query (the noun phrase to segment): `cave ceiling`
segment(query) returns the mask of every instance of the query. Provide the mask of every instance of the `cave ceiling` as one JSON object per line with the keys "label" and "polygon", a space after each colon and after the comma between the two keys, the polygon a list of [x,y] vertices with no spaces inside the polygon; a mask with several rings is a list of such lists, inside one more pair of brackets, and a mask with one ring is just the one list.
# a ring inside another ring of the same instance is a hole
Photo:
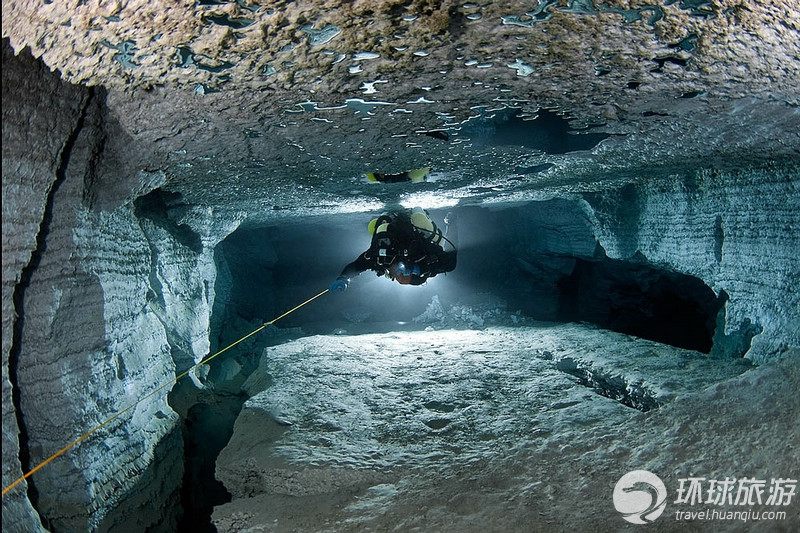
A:
{"label": "cave ceiling", "polygon": [[[506,202],[607,187],[622,180],[651,179],[700,167],[728,168],[798,159],[800,147],[800,5],[794,0],[749,1],[719,0],[548,0],[520,2],[348,1],[257,2],[246,0],[53,2],[3,0],[2,32],[17,52],[26,48],[71,82],[104,87],[116,142],[107,143],[111,161],[127,161],[118,172],[151,172],[163,188],[181,193],[185,202],[257,217],[265,213],[325,213],[373,210],[388,202],[445,197],[467,203]],[[413,187],[366,184],[362,176],[365,171],[397,172],[423,166],[432,167],[431,181]],[[514,124],[517,139],[555,134],[539,132],[543,115],[578,141],[572,149],[519,141],[502,129]]]}

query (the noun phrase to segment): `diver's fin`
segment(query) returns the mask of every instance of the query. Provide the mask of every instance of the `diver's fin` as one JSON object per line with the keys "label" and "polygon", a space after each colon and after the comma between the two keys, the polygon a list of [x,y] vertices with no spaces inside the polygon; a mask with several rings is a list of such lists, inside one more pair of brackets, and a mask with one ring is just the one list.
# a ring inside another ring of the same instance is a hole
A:
{"label": "diver's fin", "polygon": [[364,174],[368,182],[375,183],[396,183],[407,182],[418,183],[425,182],[430,172],[430,167],[424,167],[397,174],[385,174],[372,172],[368,172]]}
{"label": "diver's fin", "polygon": [[409,178],[412,183],[420,183],[425,181],[430,172],[430,167],[423,167],[421,168],[412,170],[408,172]]}

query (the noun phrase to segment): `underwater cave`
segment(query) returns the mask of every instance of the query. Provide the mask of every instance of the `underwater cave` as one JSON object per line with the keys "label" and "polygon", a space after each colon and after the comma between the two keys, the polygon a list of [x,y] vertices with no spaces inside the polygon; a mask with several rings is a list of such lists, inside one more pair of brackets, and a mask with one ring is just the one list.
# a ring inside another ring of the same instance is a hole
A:
{"label": "underwater cave", "polygon": [[[800,218],[800,84],[798,7],[785,0],[743,8],[702,2],[664,2],[657,5],[545,1],[532,8],[509,3],[395,2],[263,3],[204,1],[180,5],[24,3],[12,0],[3,5],[3,530],[8,532],[510,531],[618,530],[646,522],[652,530],[741,531],[757,524],[766,530],[793,531],[800,525],[796,488],[800,369]],[[719,512],[707,521],[692,514],[704,506]],[[748,511],[748,522],[725,517]]]}

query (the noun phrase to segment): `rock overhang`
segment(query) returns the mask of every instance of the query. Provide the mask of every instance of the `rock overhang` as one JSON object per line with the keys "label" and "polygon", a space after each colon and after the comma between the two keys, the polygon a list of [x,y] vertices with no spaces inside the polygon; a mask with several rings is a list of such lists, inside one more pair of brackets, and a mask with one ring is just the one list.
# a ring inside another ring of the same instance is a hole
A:
{"label": "rock overhang", "polygon": [[[166,171],[164,188],[182,193],[186,204],[218,207],[228,216],[269,219],[327,213],[377,210],[423,193],[462,203],[508,202],[608,188],[630,179],[652,179],[701,167],[733,168],[795,158],[800,154],[799,71],[798,7],[791,2],[634,2],[438,2],[427,1],[250,3],[203,0],[178,6],[157,1],[78,5],[8,2],[2,31],[17,51],[26,46],[70,81],[107,87],[110,114],[129,138],[153,154],[140,169]],[[554,153],[528,146],[485,142],[498,117],[514,108],[523,121],[534,119],[544,110],[554,110],[568,121],[570,138],[605,134],[607,138],[582,150]],[[396,172],[431,165],[439,179],[419,186],[373,187],[362,182],[363,171]],[[447,138],[424,134],[431,131],[445,131]]]}

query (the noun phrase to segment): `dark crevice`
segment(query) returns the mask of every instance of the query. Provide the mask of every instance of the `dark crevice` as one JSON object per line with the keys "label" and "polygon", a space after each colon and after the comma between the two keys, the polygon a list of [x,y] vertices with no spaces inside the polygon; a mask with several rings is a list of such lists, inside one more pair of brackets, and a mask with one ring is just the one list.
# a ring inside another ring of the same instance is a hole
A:
{"label": "dark crevice", "polygon": [[557,369],[577,378],[578,383],[591,389],[603,396],[617,401],[629,407],[645,412],[660,407],[658,402],[651,391],[640,382],[630,382],[620,375],[616,375],[602,369],[593,368],[592,365],[581,362],[567,356],[556,364]]}
{"label": "dark crevice", "polygon": [[688,64],[688,60],[677,56],[671,55],[666,56],[653,58],[652,61],[658,65],[656,68],[651,70],[651,72],[661,73],[666,63],[669,63],[683,67],[686,67]]}
{"label": "dark crevice", "polygon": [[182,512],[177,528],[177,532],[212,533],[217,531],[211,522],[211,518],[214,508],[231,501],[231,495],[222,483],[215,478],[216,460],[233,435],[234,424],[247,398],[246,394],[225,394],[201,399],[190,408],[182,420],[182,431],[184,447],[184,472],[180,493]]}
{"label": "dark crevice", "polygon": [[97,103],[97,109],[94,122],[92,126],[97,132],[90,147],[89,157],[86,171],[84,179],[83,196],[83,201],[88,209],[92,209],[97,203],[97,188],[98,166],[101,160],[106,147],[108,137],[108,133],[106,129],[107,119],[106,115],[107,109],[103,103],[105,100],[105,91],[101,88],[99,93],[95,99]]}
{"label": "dark crevice", "polygon": [[[225,364],[212,365],[205,380],[210,386],[204,390],[198,390],[188,383],[179,384],[170,394],[170,404],[181,416],[181,424],[184,446],[183,478],[181,484],[181,516],[177,526],[177,532],[208,533],[216,531],[211,519],[214,509],[231,501],[232,497],[226,488],[215,476],[216,463],[220,454],[232,437],[235,423],[249,395],[243,390],[242,385],[259,364],[259,356],[266,346],[279,344],[297,336],[291,332],[274,328],[262,334],[246,341],[227,354],[226,358],[234,362],[237,370],[232,373],[225,369]],[[273,313],[273,307],[269,268],[272,248],[263,234],[239,231],[216,247],[214,253],[216,272],[214,287],[206,284],[205,291],[215,291],[210,327],[210,352],[215,351],[252,330],[252,319],[262,320]],[[264,307],[250,306],[259,301]],[[254,269],[247,271],[246,265]]]}
{"label": "dark crevice", "polygon": [[557,282],[560,293],[559,320],[589,322],[604,328],[674,346],[709,353],[712,347],[719,311],[724,302],[699,278],[667,270],[639,261],[614,260],[606,257],[594,260],[576,259],[573,270]]}
{"label": "dark crevice", "polygon": [[[84,127],[87,115],[95,96],[94,88],[88,88],[87,95],[74,128],[67,138],[59,157],[54,179],[47,193],[43,213],[29,262],[21,270],[19,282],[15,285],[12,298],[15,319],[13,324],[11,345],[9,353],[8,370],[12,393],[12,401],[19,430],[19,456],[22,472],[28,472],[31,467],[28,430],[22,411],[18,374],[22,347],[22,338],[26,318],[24,306],[26,292],[47,248],[47,241],[53,218],[53,211],[56,195],[67,177],[67,171],[75,145]],[[38,510],[38,492],[33,479],[29,478],[27,484],[28,498],[45,526],[49,528],[48,521]]]}
{"label": "dark crevice", "polygon": [[200,236],[186,224],[181,224],[175,221],[175,212],[186,207],[181,194],[158,188],[134,200],[135,214],[138,218],[146,218],[169,233],[180,243],[196,253],[202,253],[203,245]]}
{"label": "dark crevice", "polygon": [[722,259],[722,255],[724,240],[724,231],[722,219],[721,215],[717,215],[715,220],[714,233],[715,244],[714,249],[715,257],[717,264],[721,263]]}

